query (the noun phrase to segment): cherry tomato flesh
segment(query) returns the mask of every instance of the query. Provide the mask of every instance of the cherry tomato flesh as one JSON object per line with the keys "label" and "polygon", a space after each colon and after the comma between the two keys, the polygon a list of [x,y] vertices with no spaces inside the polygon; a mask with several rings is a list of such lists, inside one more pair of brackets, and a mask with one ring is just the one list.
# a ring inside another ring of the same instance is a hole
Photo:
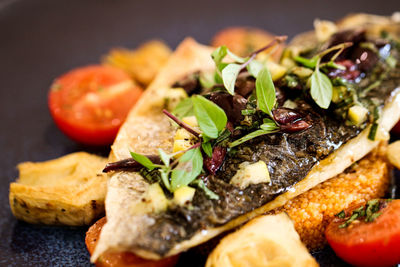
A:
{"label": "cherry tomato flesh", "polygon": [[55,80],[48,95],[48,103],[50,112],[57,126],[68,136],[72,139],[83,144],[94,145],[108,145],[112,143],[120,127],[132,106],[136,103],[142,93],[142,89],[135,85],[128,75],[124,71],[114,67],[99,65],[93,65],[75,69],[61,76]]}
{"label": "cherry tomato flesh", "polygon": [[[362,218],[352,223],[348,226],[343,228],[338,227],[343,224],[344,219],[335,218],[329,225],[326,230],[325,234],[328,242],[337,255],[344,260],[349,263],[356,266],[381,266],[379,267],[391,266],[400,263],[400,200],[393,200],[380,210],[380,214],[376,219],[371,222],[366,222]],[[347,210],[345,214],[350,214]]]}

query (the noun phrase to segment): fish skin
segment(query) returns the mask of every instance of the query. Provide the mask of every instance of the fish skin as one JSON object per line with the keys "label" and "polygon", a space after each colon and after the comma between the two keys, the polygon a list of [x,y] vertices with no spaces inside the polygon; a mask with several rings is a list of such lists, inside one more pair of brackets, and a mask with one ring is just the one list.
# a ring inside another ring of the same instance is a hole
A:
{"label": "fish skin", "polygon": [[[360,159],[378,145],[380,141],[370,141],[368,138],[369,126],[358,135],[329,156],[315,165],[308,175],[289,190],[263,206],[239,217],[222,226],[204,230],[196,234],[192,238],[175,245],[166,255],[161,255],[143,248],[143,244],[139,244],[135,241],[143,231],[153,224],[154,220],[143,211],[139,215],[137,211],[148,185],[140,175],[136,173],[119,172],[111,175],[106,201],[106,212],[108,220],[101,233],[98,245],[91,258],[93,263],[104,251],[130,251],[144,258],[157,259],[179,253],[199,244],[203,243],[219,234],[243,223],[258,215],[282,206],[289,200],[330,178],[342,172],[353,163]],[[156,153],[159,146],[166,151],[172,151],[173,129],[166,118],[160,116],[163,106],[159,99],[163,97],[163,89],[181,77],[200,69],[211,69],[213,65],[210,56],[212,49],[198,44],[193,39],[187,39],[180,45],[167,64],[136,106],[129,115],[127,121],[121,129],[112,148],[110,161],[120,160],[129,157],[129,149],[138,153],[151,154]],[[388,132],[400,118],[400,90],[395,90],[383,110],[380,126]]]}

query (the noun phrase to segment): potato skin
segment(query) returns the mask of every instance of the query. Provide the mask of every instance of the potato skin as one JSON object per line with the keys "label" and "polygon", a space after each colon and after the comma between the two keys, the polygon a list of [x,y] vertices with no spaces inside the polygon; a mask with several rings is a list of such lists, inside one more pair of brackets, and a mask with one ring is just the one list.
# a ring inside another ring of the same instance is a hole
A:
{"label": "potato skin", "polygon": [[78,152],[56,159],[39,163],[26,162],[18,165],[20,176],[16,182],[10,184],[9,202],[11,210],[15,217],[28,223],[54,225],[69,225],[74,226],[85,225],[89,225],[96,219],[104,213],[104,201],[106,192],[107,176],[100,173],[107,161],[105,158],[100,157],[83,152]]}

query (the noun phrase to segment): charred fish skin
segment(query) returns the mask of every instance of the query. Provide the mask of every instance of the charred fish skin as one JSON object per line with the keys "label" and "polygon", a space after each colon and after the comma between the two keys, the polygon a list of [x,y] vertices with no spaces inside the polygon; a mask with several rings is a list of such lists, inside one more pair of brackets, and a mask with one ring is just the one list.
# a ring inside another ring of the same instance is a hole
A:
{"label": "charred fish skin", "polygon": [[[162,256],[167,255],[170,250],[177,244],[192,237],[203,230],[212,227],[218,227],[271,201],[277,196],[289,190],[298,182],[304,179],[313,166],[351,139],[358,135],[363,130],[357,127],[344,125],[340,121],[324,116],[313,116],[313,127],[307,130],[293,134],[282,133],[260,137],[238,147],[237,151],[234,156],[228,158],[216,176],[209,176],[207,180],[207,186],[220,196],[220,200],[211,200],[201,191],[196,192],[191,208],[176,206],[170,208],[167,212],[152,216],[156,222],[149,227],[147,232],[139,233],[139,245],[141,249],[150,250]],[[246,161],[255,162],[260,160],[266,162],[272,179],[272,184],[255,184],[241,190],[228,183],[238,169],[239,164]],[[369,92],[369,96],[378,99],[381,106],[389,97],[391,93],[400,83],[399,67],[389,73],[388,78],[383,81],[380,86]]]}
{"label": "charred fish skin", "polygon": [[[159,213],[150,213],[143,215],[133,214],[125,216],[127,218],[146,217],[144,226],[130,238],[120,239],[118,244],[110,242],[107,249],[122,250],[129,250],[147,258],[158,258],[178,253],[198,244],[206,241],[216,235],[250,219],[256,215],[280,206],[286,201],[302,191],[335,175],[337,170],[330,170],[329,176],[317,179],[315,173],[322,170],[326,162],[335,161],[333,156],[340,155],[347,159],[351,156],[342,151],[349,147],[355,147],[356,139],[358,143],[367,142],[369,148],[363,150],[361,154],[365,154],[376,145],[368,141],[365,134],[369,129],[366,124],[359,127],[343,124],[329,114],[322,112],[312,112],[313,108],[308,101],[300,103],[305,111],[310,110],[313,126],[305,130],[293,134],[281,133],[260,137],[238,147],[236,152],[229,155],[223,166],[221,171],[207,177],[206,185],[220,196],[220,200],[209,200],[202,191],[197,190],[190,208],[178,206],[171,206],[167,211]],[[245,161],[254,162],[263,160],[268,166],[271,176],[271,184],[255,184],[241,190],[229,184],[229,180],[237,169],[237,165]],[[382,80],[380,85],[371,89],[365,99],[372,97],[377,101],[376,105],[382,107],[386,102],[392,111],[398,111],[400,98],[393,92],[400,83],[399,74],[399,64],[396,68],[392,71]],[[388,112],[384,113],[382,125],[388,130],[397,121],[398,117],[386,119]],[[349,166],[358,156],[351,155],[352,160],[345,160]],[[348,166],[340,166],[337,171],[339,172]],[[123,228],[127,221],[119,216],[120,221],[124,221]]]}

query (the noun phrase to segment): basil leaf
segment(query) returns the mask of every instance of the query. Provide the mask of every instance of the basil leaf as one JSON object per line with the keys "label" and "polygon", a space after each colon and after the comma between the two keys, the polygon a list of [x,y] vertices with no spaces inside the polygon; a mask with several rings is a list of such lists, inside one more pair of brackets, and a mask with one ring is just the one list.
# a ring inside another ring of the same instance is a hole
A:
{"label": "basil leaf", "polygon": [[205,195],[210,199],[218,200],[219,199],[219,195],[218,195],[211,190],[204,184],[203,180],[199,179],[197,179],[195,180],[191,183],[199,188],[204,191]]}
{"label": "basil leaf", "polygon": [[232,53],[228,48],[227,53],[235,62],[239,63],[243,63],[247,61],[247,59],[245,58],[240,57],[233,53]]}
{"label": "basil leaf", "polygon": [[161,149],[159,147],[158,151],[160,156],[160,158],[166,167],[169,167],[170,161],[171,156],[169,155]]}
{"label": "basil leaf", "polygon": [[264,123],[259,127],[263,130],[268,131],[273,131],[278,129],[278,126],[274,123],[276,122],[266,122],[268,123]]}
{"label": "basil leaf", "polygon": [[316,66],[319,59],[319,56],[317,55],[310,59],[299,56],[295,56],[294,59],[297,62],[308,68],[314,69]]}
{"label": "basil leaf", "polygon": [[328,108],[331,102],[332,98],[332,84],[329,78],[319,70],[318,66],[314,72],[311,76],[311,90],[310,92],[312,97],[317,104],[319,106],[324,109]]}
{"label": "basil leaf", "polygon": [[229,144],[230,149],[231,148],[243,143],[256,137],[270,133],[276,132],[277,131],[263,130],[257,130],[253,132],[252,132],[233,142]]}
{"label": "basil leaf", "polygon": [[207,154],[207,156],[211,158],[212,156],[213,150],[212,152],[212,147],[211,143],[207,142],[206,143],[202,143],[202,147],[203,151]]}
{"label": "basil leaf", "polygon": [[228,92],[232,95],[234,94],[235,83],[238,75],[241,69],[241,66],[237,64],[231,63],[233,64],[228,64],[222,71],[222,77],[223,83]]}
{"label": "basil leaf", "polygon": [[250,74],[254,77],[257,78],[257,77],[259,73],[265,66],[264,64],[256,60],[252,60],[247,66],[247,69]]}
{"label": "basil leaf", "polygon": [[203,160],[201,152],[199,147],[197,148],[189,150],[182,155],[176,168],[172,170],[171,179],[171,190],[174,191],[180,187],[187,185],[190,183],[201,173],[203,165]]}
{"label": "basil leaf", "polygon": [[211,55],[216,65],[219,65],[228,54],[235,62],[242,63],[243,63],[248,59],[240,57],[230,51],[229,50],[225,45],[224,45],[217,48],[213,51]]}
{"label": "basil leaf", "polygon": [[258,74],[257,78],[256,79],[256,87],[257,105],[259,109],[266,113],[272,118],[273,116],[271,111],[275,104],[276,100],[276,96],[275,89],[270,73],[266,67],[264,67]]}
{"label": "basil leaf", "polygon": [[181,118],[194,115],[193,106],[193,104],[191,98],[186,98],[179,102],[178,104],[172,112],[173,114],[179,118]]}
{"label": "basil leaf", "polygon": [[214,85],[215,85],[214,73],[208,73],[201,72],[199,77],[199,81],[202,87],[205,88],[210,88]]}
{"label": "basil leaf", "polygon": [[221,76],[222,75],[221,72],[228,64],[229,63],[219,63],[217,66],[217,71],[215,71],[214,78],[215,83],[220,84],[224,83],[223,82],[223,80]]}
{"label": "basil leaf", "polygon": [[218,106],[214,103],[199,95],[192,96],[192,100],[194,108],[194,113],[199,124],[200,129],[201,129],[203,134],[213,139],[217,138],[219,133],[225,128],[227,121],[227,117],[224,111]]}
{"label": "basil leaf", "polygon": [[146,168],[150,170],[152,170],[157,167],[159,166],[155,164],[150,161],[150,159],[143,155],[132,152],[130,152],[132,158],[137,162]]}
{"label": "basil leaf", "polygon": [[218,66],[222,61],[224,59],[228,52],[228,48],[225,46],[221,46],[217,48],[212,52],[211,56],[214,61],[216,66]]}

